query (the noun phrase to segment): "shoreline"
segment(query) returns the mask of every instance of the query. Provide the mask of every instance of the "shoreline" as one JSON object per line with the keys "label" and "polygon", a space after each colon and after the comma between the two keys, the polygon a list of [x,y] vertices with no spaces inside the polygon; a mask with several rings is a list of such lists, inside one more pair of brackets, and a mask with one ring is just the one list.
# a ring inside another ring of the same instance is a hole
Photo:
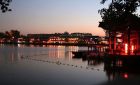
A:
{"label": "shoreline", "polygon": [[105,46],[109,46],[105,44],[89,44],[81,43],[83,44],[79,43],[44,43],[46,44],[42,43],[0,43],[0,44],[11,45],[18,45],[19,44],[24,45],[28,45],[26,46],[31,45],[36,45],[34,46],[38,45],[41,46],[46,45],[50,45],[63,46],[79,46],[92,47],[98,45]]}

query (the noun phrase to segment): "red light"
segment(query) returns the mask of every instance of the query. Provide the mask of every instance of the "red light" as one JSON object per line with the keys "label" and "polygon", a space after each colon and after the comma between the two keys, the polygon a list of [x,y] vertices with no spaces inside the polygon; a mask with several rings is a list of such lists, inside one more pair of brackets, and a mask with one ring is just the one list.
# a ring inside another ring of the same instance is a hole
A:
{"label": "red light", "polygon": [[134,45],[131,46],[132,54],[134,51]]}
{"label": "red light", "polygon": [[128,74],[126,72],[124,75],[124,78],[128,79],[126,78],[128,78]]}
{"label": "red light", "polygon": [[128,53],[128,44],[125,44],[125,53]]}

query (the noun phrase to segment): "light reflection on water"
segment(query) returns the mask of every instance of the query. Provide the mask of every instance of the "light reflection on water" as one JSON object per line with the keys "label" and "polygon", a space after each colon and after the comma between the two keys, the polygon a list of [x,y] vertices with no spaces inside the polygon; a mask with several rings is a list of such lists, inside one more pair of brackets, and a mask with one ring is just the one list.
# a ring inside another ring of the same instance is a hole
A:
{"label": "light reflection on water", "polygon": [[[132,78],[133,80],[132,82],[136,81],[138,83],[137,78],[140,78],[139,74],[128,73],[126,72],[114,71],[106,69],[104,70],[104,64],[102,61],[98,60],[85,60],[87,61],[80,59],[73,59],[72,51],[85,50],[89,49],[87,47],[69,46],[50,46],[52,45],[46,46],[41,46],[43,47],[38,46],[34,46],[16,45],[18,46],[10,45],[0,45],[0,76],[0,85],[50,85],[105,85],[109,84],[113,85],[115,81],[122,82],[124,78],[125,83]],[[24,59],[20,56],[26,57],[28,57]],[[113,81],[113,83],[107,82],[109,81]],[[58,63],[56,62],[59,61]],[[124,84],[123,82],[122,85]]]}

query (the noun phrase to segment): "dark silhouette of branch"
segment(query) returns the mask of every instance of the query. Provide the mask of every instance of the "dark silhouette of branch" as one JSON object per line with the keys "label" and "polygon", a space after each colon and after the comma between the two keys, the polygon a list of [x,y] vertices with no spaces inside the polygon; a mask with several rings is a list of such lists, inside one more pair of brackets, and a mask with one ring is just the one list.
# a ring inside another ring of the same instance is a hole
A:
{"label": "dark silhouette of branch", "polygon": [[[138,30],[138,29],[140,26],[138,23],[140,23],[140,19],[138,15],[136,13],[137,7],[139,7],[140,5],[140,0],[113,0],[111,4],[110,4],[108,9],[106,8],[102,8],[104,9],[99,10],[99,12],[102,18],[102,22],[99,23],[99,27],[101,27],[105,30],[114,31],[122,31],[126,30],[129,25],[129,27],[131,26],[134,30],[134,28]],[[107,0],[102,0],[102,2],[104,2]]]}
{"label": "dark silhouette of branch", "polygon": [[3,14],[4,13],[8,11],[11,11],[11,9],[9,9],[9,6],[12,1],[13,0],[0,0],[0,8]]}
{"label": "dark silhouette of branch", "polygon": [[101,3],[102,4],[103,4],[108,0],[102,0]]}

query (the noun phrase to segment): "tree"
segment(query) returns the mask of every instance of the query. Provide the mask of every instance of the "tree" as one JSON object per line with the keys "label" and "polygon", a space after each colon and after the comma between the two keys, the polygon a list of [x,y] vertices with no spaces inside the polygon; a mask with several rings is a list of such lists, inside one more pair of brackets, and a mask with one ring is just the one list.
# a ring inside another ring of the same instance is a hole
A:
{"label": "tree", "polygon": [[[102,22],[100,22],[99,27],[101,27],[105,30],[126,30],[121,28],[127,28],[123,26],[125,26],[130,25],[135,22],[135,23],[138,22],[139,22],[139,18],[136,13],[137,7],[139,7],[140,5],[140,0],[112,0],[114,1],[110,4],[108,9],[104,8],[100,10],[99,9],[99,13],[100,13],[102,18]],[[103,3],[107,0],[102,0],[102,4]],[[136,20],[138,21],[135,21]]]}
{"label": "tree", "polygon": [[67,36],[69,35],[69,32],[65,31],[63,34]]}
{"label": "tree", "polygon": [[3,13],[8,12],[6,11],[10,11],[12,10],[8,8],[10,3],[13,1],[11,0],[0,0],[0,7],[2,8],[0,8]]}
{"label": "tree", "polygon": [[[138,14],[136,14],[137,7],[139,7],[140,5],[140,0],[112,0],[112,3],[110,4],[108,9],[104,8],[100,10],[99,11],[100,14],[102,18],[102,20],[103,21],[99,22],[99,27],[102,27],[107,33],[108,31],[109,39],[113,36],[113,39],[116,33],[117,32],[121,32],[128,31],[128,47],[131,47],[129,46],[130,44],[130,31],[133,30],[140,30],[139,27],[140,29],[140,24],[139,26],[140,20],[140,16],[139,18]],[[101,2],[102,4],[106,2],[104,1],[108,1],[106,0],[102,0]]]}
{"label": "tree", "polygon": [[0,38],[5,38],[5,34],[2,32],[0,32]]}
{"label": "tree", "polygon": [[5,31],[6,38],[9,39],[11,38],[11,34],[7,31]]}
{"label": "tree", "polygon": [[102,0],[101,3],[102,4],[103,4],[108,0]]}
{"label": "tree", "polygon": [[[112,0],[111,5],[110,5],[113,11],[114,8],[119,9],[118,11],[124,11],[128,13],[128,12],[132,13],[136,12],[138,6],[139,8],[140,4],[140,0]],[[101,3],[102,4],[103,4],[108,0],[102,0]]]}
{"label": "tree", "polygon": [[20,32],[17,30],[11,30],[11,32],[10,32],[12,37],[15,39],[19,38],[20,36]]}

